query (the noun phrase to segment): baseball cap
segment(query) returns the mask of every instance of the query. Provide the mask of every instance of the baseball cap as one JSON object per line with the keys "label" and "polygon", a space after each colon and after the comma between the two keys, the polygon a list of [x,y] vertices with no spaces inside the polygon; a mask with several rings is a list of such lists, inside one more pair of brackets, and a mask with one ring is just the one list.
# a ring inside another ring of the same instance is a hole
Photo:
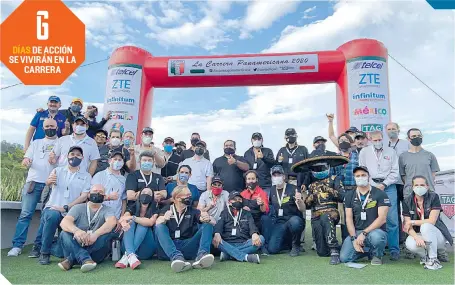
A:
{"label": "baseball cap", "polygon": [[79,146],[73,146],[69,148],[68,154],[74,150],[78,150],[82,153],[80,154],[83,154],[83,149]]}
{"label": "baseball cap", "polygon": [[72,103],[76,103],[77,102],[81,104],[82,106],[83,104],[83,103],[82,99],[78,98],[74,98],[72,101]]}
{"label": "baseball cap", "polygon": [[257,132],[256,132],[252,134],[252,139],[257,138],[262,139],[263,138],[261,133]]}
{"label": "baseball cap", "polygon": [[229,200],[230,200],[236,197],[241,197],[243,200],[243,198],[240,193],[241,192],[235,191],[234,191],[230,193],[229,196]]}
{"label": "baseball cap", "polygon": [[83,116],[77,116],[74,120],[74,122],[78,122],[76,121],[81,120],[85,123],[83,124],[88,124],[88,123],[87,119]]}
{"label": "baseball cap", "polygon": [[110,155],[110,158],[112,158],[117,155],[120,155],[122,158],[123,159],[125,158],[123,153],[119,151],[114,151],[116,152],[112,152]]}
{"label": "baseball cap", "polygon": [[358,170],[362,170],[368,173],[369,175],[369,171],[367,167],[365,166],[358,166],[354,168],[353,173],[355,174]]}
{"label": "baseball cap", "polygon": [[346,129],[345,133],[353,132],[356,133],[360,131],[356,128],[357,127],[352,126],[347,130]]}
{"label": "baseball cap", "polygon": [[170,142],[174,143],[174,139],[171,137],[166,137],[164,140],[164,142],[170,141]]}
{"label": "baseball cap", "polygon": [[322,141],[327,142],[327,141],[324,137],[320,136],[316,136],[313,140],[313,144],[319,141]]}
{"label": "baseball cap", "polygon": [[103,129],[100,129],[96,131],[95,134],[95,135],[99,133],[103,133],[107,138],[108,136],[108,132],[107,131]]}
{"label": "baseball cap", "polygon": [[273,175],[275,173],[285,174],[283,167],[280,165],[274,165],[271,169],[271,174]]}
{"label": "baseball cap", "polygon": [[177,146],[181,146],[186,147],[186,143],[184,141],[180,141],[175,144],[176,148]]}
{"label": "baseball cap", "polygon": [[355,138],[361,137],[366,138],[367,137],[365,133],[363,132],[357,132],[355,136]]}
{"label": "baseball cap", "polygon": [[200,146],[206,147],[206,143],[203,141],[199,141],[195,143],[195,146],[201,145]]}
{"label": "baseball cap", "polygon": [[211,184],[214,184],[216,182],[223,184],[224,184],[222,179],[220,178],[222,177],[216,176],[214,177],[213,178]]}
{"label": "baseball cap", "polygon": [[153,134],[154,134],[154,130],[150,127],[145,127],[142,131],[142,133],[151,132]]}
{"label": "baseball cap", "polygon": [[296,135],[296,132],[294,128],[288,128],[287,130],[286,128],[285,135],[285,136],[294,135]]}
{"label": "baseball cap", "polygon": [[51,96],[48,98],[48,102],[53,101],[55,101],[59,103],[61,102],[60,98],[57,96]]}

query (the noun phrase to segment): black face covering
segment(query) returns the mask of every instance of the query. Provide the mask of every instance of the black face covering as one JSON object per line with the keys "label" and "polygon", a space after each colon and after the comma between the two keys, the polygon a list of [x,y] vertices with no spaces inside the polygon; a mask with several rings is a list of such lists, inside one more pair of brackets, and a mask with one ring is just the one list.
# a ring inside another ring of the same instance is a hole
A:
{"label": "black face covering", "polygon": [[235,154],[235,150],[233,148],[227,147],[229,148],[224,148],[224,153],[227,155],[231,155]]}
{"label": "black face covering", "polygon": [[289,136],[287,139],[288,143],[292,144],[295,143],[297,138],[294,136]]}
{"label": "black face covering", "polygon": [[100,193],[90,193],[89,197],[89,201],[93,203],[102,203],[104,200],[104,195]]}
{"label": "black face covering", "polygon": [[197,138],[192,138],[191,141],[191,145],[193,146],[197,145],[195,144],[200,140]]}
{"label": "black face covering", "polygon": [[348,142],[342,141],[344,142],[342,142],[339,144],[339,148],[340,150],[345,152],[349,150],[351,148],[351,144]]}
{"label": "black face covering", "polygon": [[46,136],[49,137],[54,137],[57,133],[57,129],[45,129],[44,131]]}
{"label": "black face covering", "polygon": [[77,157],[71,157],[73,158],[69,158],[68,161],[69,165],[73,166],[71,167],[76,167],[80,165],[82,161],[83,160]]}
{"label": "black face covering", "polygon": [[236,210],[240,210],[243,206],[243,203],[238,201],[231,203],[233,208],[238,209]]}
{"label": "black face covering", "polygon": [[139,196],[139,200],[141,204],[150,204],[153,200],[152,196],[147,194],[142,194]]}
{"label": "black face covering", "polygon": [[189,206],[191,203],[191,198],[188,197],[188,198],[181,199],[181,202],[185,205]]}
{"label": "black face covering", "polygon": [[251,190],[254,190],[258,184],[257,182],[252,182],[247,184],[247,188]]}
{"label": "black face covering", "polygon": [[199,147],[198,146],[195,150],[195,154],[199,156],[202,156],[204,153],[204,149],[203,149]]}
{"label": "black face covering", "polygon": [[410,141],[410,143],[414,146],[419,146],[421,145],[423,140],[422,139],[421,137],[415,137],[417,138],[412,138]]}
{"label": "black face covering", "polygon": [[320,144],[316,147],[316,149],[322,151],[323,153],[326,149],[326,147],[324,143]]}
{"label": "black face covering", "polygon": [[180,155],[183,151],[183,148],[179,147],[176,148],[176,153]]}

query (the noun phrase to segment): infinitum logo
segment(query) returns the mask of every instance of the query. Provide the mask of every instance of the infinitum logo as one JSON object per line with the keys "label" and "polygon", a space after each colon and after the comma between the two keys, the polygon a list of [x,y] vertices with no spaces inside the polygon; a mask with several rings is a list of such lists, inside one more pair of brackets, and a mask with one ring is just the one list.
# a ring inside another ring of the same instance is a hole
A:
{"label": "infinitum logo", "polygon": [[134,105],[135,103],[135,99],[131,98],[121,97],[112,97],[107,99],[107,103],[112,105],[113,104],[131,105]]}
{"label": "infinitum logo", "polygon": [[383,65],[383,62],[379,62],[369,61],[360,61],[355,63],[352,69],[354,70],[361,69],[370,69],[368,68],[375,69],[382,69]]}
{"label": "infinitum logo", "polygon": [[384,94],[374,93],[375,92],[363,93],[363,92],[361,93],[353,94],[352,97],[353,100],[364,101],[384,101],[386,97]]}

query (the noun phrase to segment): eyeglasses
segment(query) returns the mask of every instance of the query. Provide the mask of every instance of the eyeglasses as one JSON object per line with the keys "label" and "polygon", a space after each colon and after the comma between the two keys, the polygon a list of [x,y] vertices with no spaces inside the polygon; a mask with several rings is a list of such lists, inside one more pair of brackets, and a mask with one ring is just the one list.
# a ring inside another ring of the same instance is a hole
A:
{"label": "eyeglasses", "polygon": [[104,135],[96,135],[96,137],[104,139],[108,138]]}

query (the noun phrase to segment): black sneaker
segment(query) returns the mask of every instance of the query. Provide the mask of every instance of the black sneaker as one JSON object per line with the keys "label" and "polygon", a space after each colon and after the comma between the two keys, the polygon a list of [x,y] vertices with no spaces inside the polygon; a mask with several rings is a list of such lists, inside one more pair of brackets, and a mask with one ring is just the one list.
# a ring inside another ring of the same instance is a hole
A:
{"label": "black sneaker", "polygon": [[40,248],[35,247],[34,246],[32,250],[29,254],[28,257],[31,258],[39,258],[40,256]]}
{"label": "black sneaker", "polygon": [[260,258],[258,254],[248,254],[247,257],[247,262],[252,263],[260,264]]}
{"label": "black sneaker", "polygon": [[449,257],[446,251],[445,250],[441,250],[437,252],[437,259],[441,262],[449,262]]}
{"label": "black sneaker", "polygon": [[294,246],[293,248],[292,246],[291,252],[290,250],[289,256],[294,257],[299,256],[300,254],[301,248],[296,246]]}
{"label": "black sneaker", "polygon": [[39,263],[42,265],[49,265],[50,263],[50,254],[41,254],[39,257]]}
{"label": "black sneaker", "polygon": [[262,246],[260,249],[261,255],[266,256],[270,255],[269,254],[268,250],[267,250],[266,246]]}
{"label": "black sneaker", "polygon": [[398,261],[400,258],[400,254],[397,252],[391,252],[390,255],[390,260],[393,261]]}
{"label": "black sneaker", "polygon": [[331,253],[330,260],[329,264],[332,265],[337,265],[341,263],[338,250],[332,250]]}

